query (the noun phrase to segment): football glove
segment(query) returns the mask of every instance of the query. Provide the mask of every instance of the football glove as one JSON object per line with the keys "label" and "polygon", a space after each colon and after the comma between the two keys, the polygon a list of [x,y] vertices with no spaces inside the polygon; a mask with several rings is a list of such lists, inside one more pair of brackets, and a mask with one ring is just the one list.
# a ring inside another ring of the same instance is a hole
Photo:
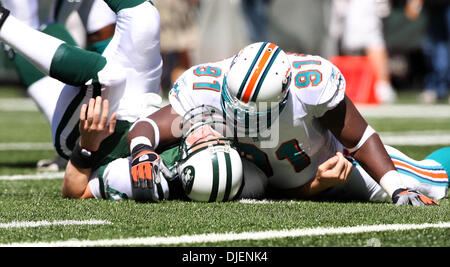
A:
{"label": "football glove", "polygon": [[420,206],[424,205],[429,206],[439,206],[438,202],[421,194],[416,191],[409,189],[397,189],[393,194],[392,198],[393,202],[397,205],[407,205]]}
{"label": "football glove", "polygon": [[132,187],[134,199],[138,201],[157,201],[158,197],[155,189],[154,188],[156,183],[160,182],[158,178],[159,176],[159,165],[160,157],[157,153],[152,150],[150,146],[142,144],[135,147],[132,152],[131,173]]}

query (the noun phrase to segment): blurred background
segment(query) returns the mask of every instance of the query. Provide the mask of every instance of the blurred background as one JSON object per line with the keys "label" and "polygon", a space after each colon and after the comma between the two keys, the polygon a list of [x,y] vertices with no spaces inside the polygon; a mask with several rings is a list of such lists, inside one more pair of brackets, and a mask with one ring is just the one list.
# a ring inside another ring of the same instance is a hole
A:
{"label": "blurred background", "polygon": [[[450,0],[152,0],[161,13],[161,51],[164,62],[162,93],[166,94],[177,77],[186,69],[195,64],[223,59],[231,56],[247,44],[260,41],[272,41],[288,52],[318,55],[331,60],[343,71],[349,84],[361,77],[371,77],[371,82],[358,82],[359,91],[370,91],[371,96],[365,96],[357,101],[377,104],[398,102],[404,95],[416,101],[429,104],[438,102],[449,103],[449,50]],[[0,53],[0,83],[4,85],[14,85],[25,88],[21,83],[13,66],[4,53]],[[67,22],[67,27],[81,47],[86,47],[85,35],[75,12]],[[52,0],[39,0],[39,14],[41,23],[45,23]]]}

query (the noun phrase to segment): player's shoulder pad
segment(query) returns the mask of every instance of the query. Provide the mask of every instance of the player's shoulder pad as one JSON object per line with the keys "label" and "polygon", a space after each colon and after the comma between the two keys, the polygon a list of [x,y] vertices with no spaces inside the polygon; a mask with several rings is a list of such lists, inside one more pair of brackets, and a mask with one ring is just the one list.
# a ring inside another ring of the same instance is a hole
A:
{"label": "player's shoulder pad", "polygon": [[332,102],[337,102],[336,104],[341,101],[345,92],[346,83],[344,77],[338,68],[329,61],[319,56],[302,55],[294,54],[290,54],[289,58],[291,61],[292,80],[290,88],[291,92],[304,104],[311,106],[318,106]]}
{"label": "player's shoulder pad", "polygon": [[169,100],[173,108],[181,115],[182,115],[189,110],[199,105],[204,104],[215,106],[220,103],[220,94],[225,73],[228,69],[231,61],[227,59],[222,61],[196,65],[185,71],[177,80],[169,93]]}

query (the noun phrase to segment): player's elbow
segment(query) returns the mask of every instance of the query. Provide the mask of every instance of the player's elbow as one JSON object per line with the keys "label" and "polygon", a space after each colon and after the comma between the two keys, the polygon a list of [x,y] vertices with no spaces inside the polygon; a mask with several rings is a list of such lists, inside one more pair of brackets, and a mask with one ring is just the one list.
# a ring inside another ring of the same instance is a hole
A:
{"label": "player's elbow", "polygon": [[68,186],[63,185],[62,192],[62,197],[66,199],[83,199],[83,192],[80,190],[76,190]]}
{"label": "player's elbow", "polygon": [[77,182],[75,179],[72,178],[70,173],[66,171],[62,187],[62,197],[66,199],[85,199],[90,197],[89,191],[89,185],[81,182]]}

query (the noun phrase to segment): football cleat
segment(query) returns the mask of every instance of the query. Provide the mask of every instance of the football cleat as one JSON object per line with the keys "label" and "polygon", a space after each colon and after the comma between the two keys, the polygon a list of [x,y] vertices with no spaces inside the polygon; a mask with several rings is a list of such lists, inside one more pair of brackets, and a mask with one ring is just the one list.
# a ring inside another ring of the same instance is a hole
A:
{"label": "football cleat", "polygon": [[0,30],[1,28],[8,17],[10,13],[10,11],[8,9],[4,8],[2,4],[1,3],[0,1]]}
{"label": "football cleat", "polygon": [[43,159],[38,161],[36,166],[38,171],[53,171],[51,172],[61,171],[65,170],[65,169],[67,165],[68,161],[60,156],[56,156],[55,158],[51,159]]}

